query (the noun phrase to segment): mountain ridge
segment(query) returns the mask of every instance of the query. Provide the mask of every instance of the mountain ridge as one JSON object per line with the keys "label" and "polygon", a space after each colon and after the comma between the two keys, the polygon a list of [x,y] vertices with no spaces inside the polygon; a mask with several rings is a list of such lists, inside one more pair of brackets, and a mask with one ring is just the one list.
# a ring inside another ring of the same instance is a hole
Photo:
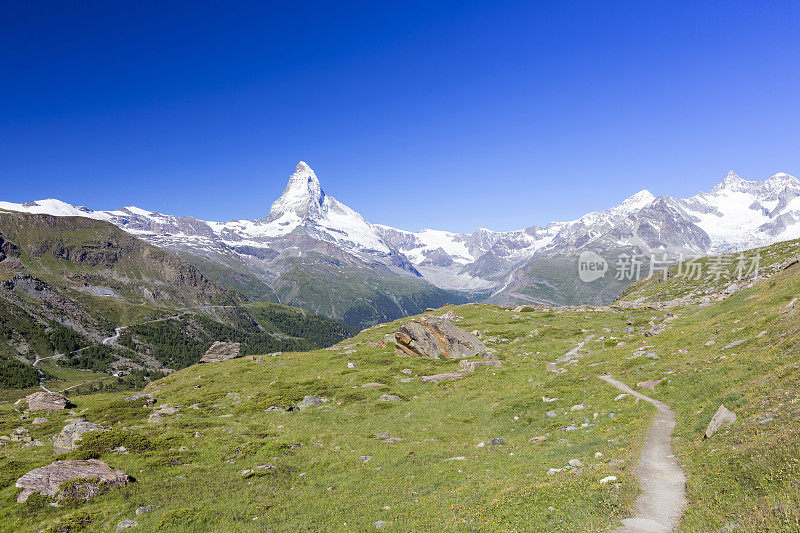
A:
{"label": "mountain ridge", "polygon": [[[673,262],[685,257],[730,252],[800,236],[800,180],[781,171],[764,180],[746,181],[732,171],[709,191],[684,199],[638,191],[612,208],[588,213],[576,219],[499,233],[481,227],[470,234],[428,229],[413,232],[371,222],[325,192],[312,168],[300,161],[264,219],[219,222],[161,214],[131,206],[111,211],[97,211],[52,199],[22,204],[0,202],[0,209],[87,217],[108,221],[149,242],[201,263],[217,265],[245,279],[236,281],[255,287],[270,286],[275,294],[264,296],[340,319],[362,298],[375,308],[385,294],[399,309],[376,313],[376,321],[396,318],[395,313],[411,313],[397,302],[396,293],[387,293],[381,285],[401,284],[409,294],[436,293],[434,300],[490,300],[499,303],[541,303],[564,304],[588,302],[599,303],[625,288],[611,281],[587,287],[577,285],[576,255],[587,249],[603,254],[610,260],[621,254],[654,255]],[[327,294],[299,296],[297,269],[313,276],[300,276],[333,284],[314,289]],[[347,300],[329,295],[340,289],[342,283],[358,286]]]}

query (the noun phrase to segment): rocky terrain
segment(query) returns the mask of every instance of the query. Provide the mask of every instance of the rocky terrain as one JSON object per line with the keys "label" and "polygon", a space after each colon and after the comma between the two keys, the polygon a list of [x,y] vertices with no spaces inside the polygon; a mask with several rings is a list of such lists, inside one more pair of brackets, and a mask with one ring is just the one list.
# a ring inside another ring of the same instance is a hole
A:
{"label": "rocky terrain", "polygon": [[798,447],[798,285],[800,266],[793,258],[799,241],[757,249],[765,259],[765,271],[745,280],[683,278],[674,272],[633,285],[621,300],[605,306],[503,306],[480,304],[450,306],[373,327],[328,348],[302,352],[267,353],[188,367],[153,382],[139,393],[68,394],[64,401],[41,394],[19,402],[0,404],[1,528],[18,531],[137,529],[142,531],[457,530],[610,531],[621,525],[683,531],[792,531],[800,525]]}

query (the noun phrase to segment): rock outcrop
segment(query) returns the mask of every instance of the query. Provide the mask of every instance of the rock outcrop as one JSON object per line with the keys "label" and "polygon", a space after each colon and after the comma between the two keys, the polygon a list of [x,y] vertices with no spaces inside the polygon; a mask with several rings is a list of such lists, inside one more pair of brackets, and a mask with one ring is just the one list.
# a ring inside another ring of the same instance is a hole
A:
{"label": "rock outcrop", "polygon": [[105,430],[102,426],[89,422],[84,419],[80,419],[72,421],[65,426],[59,434],[54,437],[54,444],[53,449],[55,454],[65,453],[76,449],[78,445],[77,442],[80,441],[85,433]]}
{"label": "rock outcrop", "polygon": [[450,321],[426,315],[414,319],[400,328],[395,334],[395,351],[397,355],[421,357],[427,357],[435,359],[457,359],[476,356],[482,354],[486,351],[486,346],[475,336],[453,325]]}
{"label": "rock outcrop", "polygon": [[720,405],[719,409],[715,413],[705,431],[705,438],[710,438],[719,431],[722,427],[729,426],[735,423],[737,419],[736,414],[729,410],[724,405]]}
{"label": "rock outcrop", "polygon": [[[38,492],[45,496],[61,498],[68,497],[87,500],[108,488],[125,486],[130,478],[122,471],[112,469],[107,463],[94,459],[88,460],[74,460],[56,461],[51,464],[31,471],[25,474],[17,480],[16,487],[23,489],[17,498],[17,503],[24,503],[32,493]],[[69,481],[78,481],[67,488],[66,493],[62,492],[62,485]]]}
{"label": "rock outcrop", "polygon": [[240,343],[224,342],[217,341],[212,345],[200,360],[200,363],[211,363],[225,361],[238,357],[240,353]]}
{"label": "rock outcrop", "polygon": [[26,398],[28,405],[28,410],[33,411],[43,410],[52,411],[64,410],[68,404],[66,397],[60,394],[41,391],[28,395]]}

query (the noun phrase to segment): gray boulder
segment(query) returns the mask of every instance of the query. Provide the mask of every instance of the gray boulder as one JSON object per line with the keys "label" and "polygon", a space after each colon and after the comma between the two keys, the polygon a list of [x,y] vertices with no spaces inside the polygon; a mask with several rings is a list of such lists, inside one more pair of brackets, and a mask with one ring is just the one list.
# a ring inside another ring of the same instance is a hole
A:
{"label": "gray boulder", "polygon": [[427,357],[435,359],[458,359],[468,357],[473,357],[486,353],[486,347],[477,337],[455,326],[448,320],[426,315],[414,319],[400,328],[395,334],[395,353],[402,356]]}
{"label": "gray boulder", "polygon": [[729,410],[723,405],[721,405],[712,418],[705,432],[705,438],[710,438],[715,434],[723,427],[729,426],[735,423],[737,419],[736,414]]}
{"label": "gray boulder", "polygon": [[54,454],[59,454],[71,451],[78,447],[78,443],[82,438],[85,433],[96,431],[104,431],[104,428],[99,425],[80,419],[69,423],[63,428],[59,434],[54,437],[54,447],[53,445]]}
{"label": "gray boulder", "polygon": [[328,402],[328,399],[309,395],[304,397],[297,405],[297,410],[304,410],[311,407],[316,407]]}
{"label": "gray boulder", "polygon": [[[94,459],[88,460],[74,460],[56,461],[51,464],[31,471],[25,474],[17,480],[16,487],[23,489],[16,499],[19,504],[25,502],[30,495],[37,492],[45,496],[62,498],[69,497],[87,500],[96,495],[106,488],[119,487],[126,485],[129,478],[123,471],[111,469],[107,463]],[[62,494],[59,487],[66,482],[79,479],[88,481],[73,485],[68,494]]]}

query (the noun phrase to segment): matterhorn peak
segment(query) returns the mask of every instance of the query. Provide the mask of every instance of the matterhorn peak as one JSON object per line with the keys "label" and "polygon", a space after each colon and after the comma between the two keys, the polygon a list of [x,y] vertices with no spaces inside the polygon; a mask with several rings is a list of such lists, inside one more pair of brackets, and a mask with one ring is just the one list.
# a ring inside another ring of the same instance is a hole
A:
{"label": "matterhorn peak", "polygon": [[300,161],[296,167],[281,195],[272,205],[270,210],[269,219],[275,220],[291,214],[302,219],[313,218],[322,212],[325,198],[325,194],[314,172],[305,162]]}

